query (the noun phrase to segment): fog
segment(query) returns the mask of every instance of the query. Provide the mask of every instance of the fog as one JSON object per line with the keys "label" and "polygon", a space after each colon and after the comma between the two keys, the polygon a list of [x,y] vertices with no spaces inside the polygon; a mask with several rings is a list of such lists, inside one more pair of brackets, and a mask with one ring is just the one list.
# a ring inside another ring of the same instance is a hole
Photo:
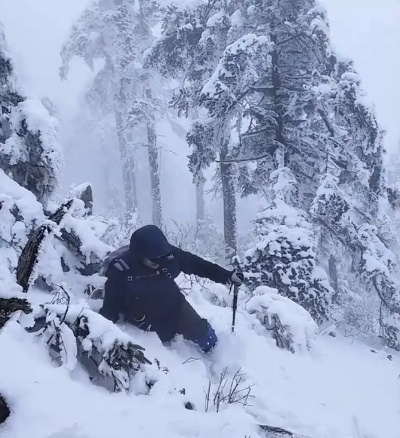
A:
{"label": "fog", "polygon": [[[60,81],[58,74],[60,59],[59,52],[72,24],[89,0],[0,0],[1,17],[22,90],[27,95],[48,96],[55,104],[60,122],[60,140],[64,147],[65,167],[61,188],[64,192],[69,184],[93,180],[95,196],[101,204],[105,204],[104,167],[107,163],[101,162],[101,156],[95,156],[85,137],[76,138],[74,124],[84,89],[89,84],[92,74],[82,61],[75,59],[68,81]],[[329,14],[333,46],[339,54],[350,57],[354,60],[370,100],[375,106],[380,124],[387,132],[385,144],[390,153],[397,153],[400,135],[400,78],[400,58],[399,54],[400,40],[400,0],[323,0]],[[163,123],[160,127],[159,138],[163,172],[163,192],[165,216],[169,219],[186,221],[194,219],[194,189],[191,183],[191,176],[187,168],[187,156],[190,152],[184,141]],[[248,227],[258,208],[258,201],[253,197],[239,203],[239,225],[241,229]],[[220,226],[222,222],[220,201],[209,194],[207,199],[209,209]],[[110,163],[110,177],[118,180],[118,163]]]}

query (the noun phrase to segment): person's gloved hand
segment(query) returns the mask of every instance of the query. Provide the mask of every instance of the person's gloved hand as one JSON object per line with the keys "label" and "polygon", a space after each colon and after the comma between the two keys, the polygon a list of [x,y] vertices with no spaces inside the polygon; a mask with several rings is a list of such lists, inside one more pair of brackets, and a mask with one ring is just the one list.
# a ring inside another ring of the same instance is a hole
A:
{"label": "person's gloved hand", "polygon": [[240,272],[233,271],[231,277],[231,282],[239,286],[243,283],[244,278],[244,274]]}

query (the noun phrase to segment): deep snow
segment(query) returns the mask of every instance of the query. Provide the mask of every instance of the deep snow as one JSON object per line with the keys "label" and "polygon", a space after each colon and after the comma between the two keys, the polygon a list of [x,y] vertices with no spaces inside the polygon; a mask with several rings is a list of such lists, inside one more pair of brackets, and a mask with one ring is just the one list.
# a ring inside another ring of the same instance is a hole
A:
{"label": "deep snow", "polygon": [[[168,348],[162,345],[156,335],[122,324],[121,328],[137,343],[146,348],[145,355],[154,362],[133,378],[131,394],[113,394],[90,383],[86,373],[79,367],[70,374],[64,367],[58,368],[52,362],[42,341],[25,332],[17,322],[10,321],[0,333],[0,389],[11,403],[12,415],[0,429],[1,438],[111,438],[116,436],[226,438],[260,437],[257,423],[282,427],[314,438],[398,438],[400,434],[400,355],[381,347],[371,347],[351,336],[322,334],[313,342],[310,352],[304,351],[295,354],[279,349],[255,317],[239,309],[235,334],[230,333],[231,309],[210,304],[196,286],[188,298],[199,312],[210,320],[219,335],[219,345],[210,355],[202,355],[195,346],[178,338]],[[242,387],[253,385],[249,406],[226,405],[217,413],[213,408],[205,413],[205,392],[210,378],[215,386],[224,367],[228,367],[228,376],[232,376],[240,367],[245,376]],[[144,378],[158,380],[146,396]],[[44,293],[30,292],[31,300],[39,302],[47,297]],[[189,400],[195,405],[195,411],[186,410],[183,404]],[[154,361],[156,357],[169,372],[159,370]],[[207,286],[221,295],[221,286]],[[184,387],[186,396],[179,392]]]}

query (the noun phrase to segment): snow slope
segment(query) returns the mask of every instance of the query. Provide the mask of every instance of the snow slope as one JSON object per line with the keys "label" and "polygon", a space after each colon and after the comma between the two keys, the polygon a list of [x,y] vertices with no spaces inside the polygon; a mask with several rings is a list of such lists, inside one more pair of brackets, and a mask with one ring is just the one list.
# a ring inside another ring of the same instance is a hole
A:
{"label": "snow slope", "polygon": [[[189,300],[215,327],[221,341],[211,355],[203,355],[192,345],[178,338],[170,347],[164,347],[154,333],[147,333],[125,325],[120,326],[133,340],[146,348],[145,354],[154,363],[133,378],[131,394],[111,394],[104,389],[91,384],[83,370],[78,368],[71,374],[64,368],[58,368],[50,360],[46,347],[32,334],[26,333],[17,322],[10,321],[0,333],[0,390],[11,401],[12,415],[0,429],[0,438],[111,438],[119,436],[159,437],[238,438],[261,436],[256,423],[278,426],[315,438],[398,438],[400,434],[400,382],[399,378],[400,355],[382,348],[374,349],[351,337],[320,335],[309,352],[293,353],[278,349],[264,327],[244,310],[239,310],[235,335],[230,332],[231,311],[229,307],[220,307],[210,304],[197,287],[189,294]],[[210,378],[214,389],[225,366],[230,379],[239,368],[244,374],[242,388],[253,385],[249,407],[238,404],[223,405],[218,413],[211,403],[209,411],[205,413],[205,394]],[[158,380],[146,396],[144,378]],[[31,300],[40,301],[46,296],[32,291]],[[184,409],[185,401],[191,401],[195,407],[194,411]],[[155,357],[168,372],[158,369],[154,361]],[[211,291],[221,294],[221,286],[211,286]],[[183,388],[187,391],[185,395],[178,392]]]}

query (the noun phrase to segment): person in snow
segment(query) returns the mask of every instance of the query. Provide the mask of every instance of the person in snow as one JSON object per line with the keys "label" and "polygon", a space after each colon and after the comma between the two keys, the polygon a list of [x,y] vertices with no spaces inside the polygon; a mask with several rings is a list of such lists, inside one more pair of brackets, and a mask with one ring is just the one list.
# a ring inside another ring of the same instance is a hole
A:
{"label": "person in snow", "polygon": [[243,275],[234,271],[229,271],[217,265],[169,244],[163,232],[157,227],[153,225],[147,225],[133,232],[130,240],[130,244],[110,254],[105,263],[105,273],[106,277],[104,302],[99,314],[116,323],[121,314],[126,321],[144,330],[155,331],[163,343],[172,340],[176,334],[181,334],[186,339],[198,344],[204,352],[208,352],[215,346],[217,339],[215,332],[207,320],[200,317],[190,304],[186,300],[174,280],[180,273],[193,274],[223,284],[235,283],[240,285],[243,279]]}

